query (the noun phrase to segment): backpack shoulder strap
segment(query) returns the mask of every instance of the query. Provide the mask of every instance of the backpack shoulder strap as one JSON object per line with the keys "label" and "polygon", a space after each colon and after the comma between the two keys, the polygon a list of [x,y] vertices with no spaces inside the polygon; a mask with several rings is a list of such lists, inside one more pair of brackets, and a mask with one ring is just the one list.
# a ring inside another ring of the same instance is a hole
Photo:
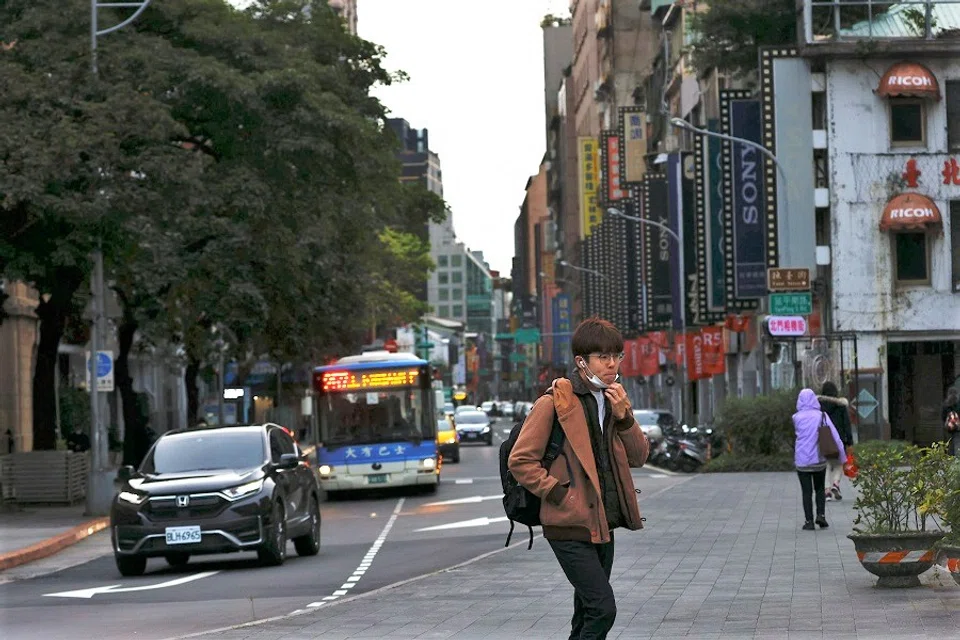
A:
{"label": "backpack shoulder strap", "polygon": [[559,455],[562,449],[564,438],[564,434],[555,410],[554,414],[550,437],[546,448],[543,463],[544,467],[548,469],[552,463]]}

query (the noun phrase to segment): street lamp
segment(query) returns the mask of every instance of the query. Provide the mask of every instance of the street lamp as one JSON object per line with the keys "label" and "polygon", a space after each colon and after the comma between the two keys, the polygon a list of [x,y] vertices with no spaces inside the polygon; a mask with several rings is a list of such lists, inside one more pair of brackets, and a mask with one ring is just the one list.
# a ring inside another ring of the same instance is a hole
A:
{"label": "street lamp", "polygon": [[[700,136],[712,137],[748,146],[757,150],[774,163],[782,181],[785,191],[787,190],[788,180],[784,170],[779,162],[777,157],[768,149],[759,143],[743,138],[699,128],[683,119],[678,117],[675,117],[670,120],[672,126],[689,131]],[[789,219],[789,197],[783,198],[784,210],[784,217]]]}
{"label": "street lamp", "polygon": [[687,327],[686,320],[686,278],[684,272],[684,248],[679,234],[665,224],[653,220],[631,216],[614,207],[607,207],[607,214],[643,225],[652,225],[667,233],[677,244],[679,259],[679,272],[681,308],[680,309],[681,333],[684,337],[684,359],[683,363],[684,373],[681,380],[681,391],[680,414],[682,420],[684,417],[684,409],[686,401],[686,351],[687,347],[686,340]]}
{"label": "street lamp", "polygon": [[[86,499],[86,515],[107,514],[113,494],[113,481],[107,469],[107,439],[102,429],[97,370],[98,355],[101,344],[105,342],[103,322],[105,318],[104,298],[103,256],[99,241],[93,255],[93,270],[91,276],[92,311],[93,317],[91,335],[91,361],[93,368],[90,375],[91,383],[91,456]],[[102,2],[98,0],[91,0],[90,52],[91,56],[91,71],[95,80],[98,76],[97,53],[97,37],[117,31],[132,22],[144,12],[152,0],[143,0],[122,2]],[[133,8],[137,9],[126,20],[105,29],[99,29],[98,12],[102,8]]]}
{"label": "street lamp", "polygon": [[578,266],[570,263],[564,260],[559,260],[558,264],[575,270],[590,274],[605,279],[607,278],[606,274],[596,270]]}

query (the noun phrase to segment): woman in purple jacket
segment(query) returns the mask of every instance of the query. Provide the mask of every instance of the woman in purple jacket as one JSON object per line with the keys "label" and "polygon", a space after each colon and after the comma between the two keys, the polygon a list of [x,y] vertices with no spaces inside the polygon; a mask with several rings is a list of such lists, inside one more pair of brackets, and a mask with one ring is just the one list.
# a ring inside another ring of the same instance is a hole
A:
{"label": "woman in purple jacket", "polygon": [[[822,529],[829,526],[825,518],[825,475],[827,464],[826,458],[820,452],[818,431],[822,419],[829,426],[840,456],[838,460],[841,465],[846,461],[844,446],[832,421],[823,411],[814,391],[806,388],[800,391],[797,401],[797,411],[792,417],[796,432],[795,462],[802,490],[802,499],[805,517],[804,530],[814,530],[817,523]],[[813,515],[813,495],[816,495],[816,521]]]}

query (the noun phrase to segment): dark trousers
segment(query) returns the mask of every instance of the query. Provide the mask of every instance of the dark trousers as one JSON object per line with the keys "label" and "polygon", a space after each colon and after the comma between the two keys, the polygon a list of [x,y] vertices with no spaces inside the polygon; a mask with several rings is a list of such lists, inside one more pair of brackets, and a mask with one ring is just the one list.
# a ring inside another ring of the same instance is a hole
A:
{"label": "dark trousers", "polygon": [[802,490],[802,502],[806,521],[814,521],[813,506],[813,499],[815,496],[816,502],[816,512],[817,516],[821,516],[825,515],[825,470],[821,470],[812,472],[798,471],[798,475]]}
{"label": "dark trousers", "polygon": [[571,624],[570,640],[604,639],[616,620],[616,605],[613,591],[609,581],[614,557],[614,540],[612,530],[610,543],[594,544],[589,542],[548,540],[565,575],[575,590],[574,603],[574,612]]}

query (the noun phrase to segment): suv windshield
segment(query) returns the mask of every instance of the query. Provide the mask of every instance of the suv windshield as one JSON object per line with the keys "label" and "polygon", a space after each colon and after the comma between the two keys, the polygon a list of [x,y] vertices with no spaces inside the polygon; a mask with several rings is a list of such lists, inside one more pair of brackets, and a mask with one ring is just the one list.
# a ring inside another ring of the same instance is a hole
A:
{"label": "suv windshield", "polygon": [[426,394],[418,389],[398,389],[398,390],[351,393],[338,392],[325,394],[319,398],[321,423],[321,439],[324,445],[329,446],[399,441],[406,440],[418,443],[425,439],[435,437],[436,422],[425,403]]}
{"label": "suv windshield", "polygon": [[173,434],[160,438],[141,466],[141,472],[155,475],[207,470],[239,470],[255,468],[262,465],[266,458],[263,431],[252,428],[244,431],[234,430],[225,431],[209,430]]}

